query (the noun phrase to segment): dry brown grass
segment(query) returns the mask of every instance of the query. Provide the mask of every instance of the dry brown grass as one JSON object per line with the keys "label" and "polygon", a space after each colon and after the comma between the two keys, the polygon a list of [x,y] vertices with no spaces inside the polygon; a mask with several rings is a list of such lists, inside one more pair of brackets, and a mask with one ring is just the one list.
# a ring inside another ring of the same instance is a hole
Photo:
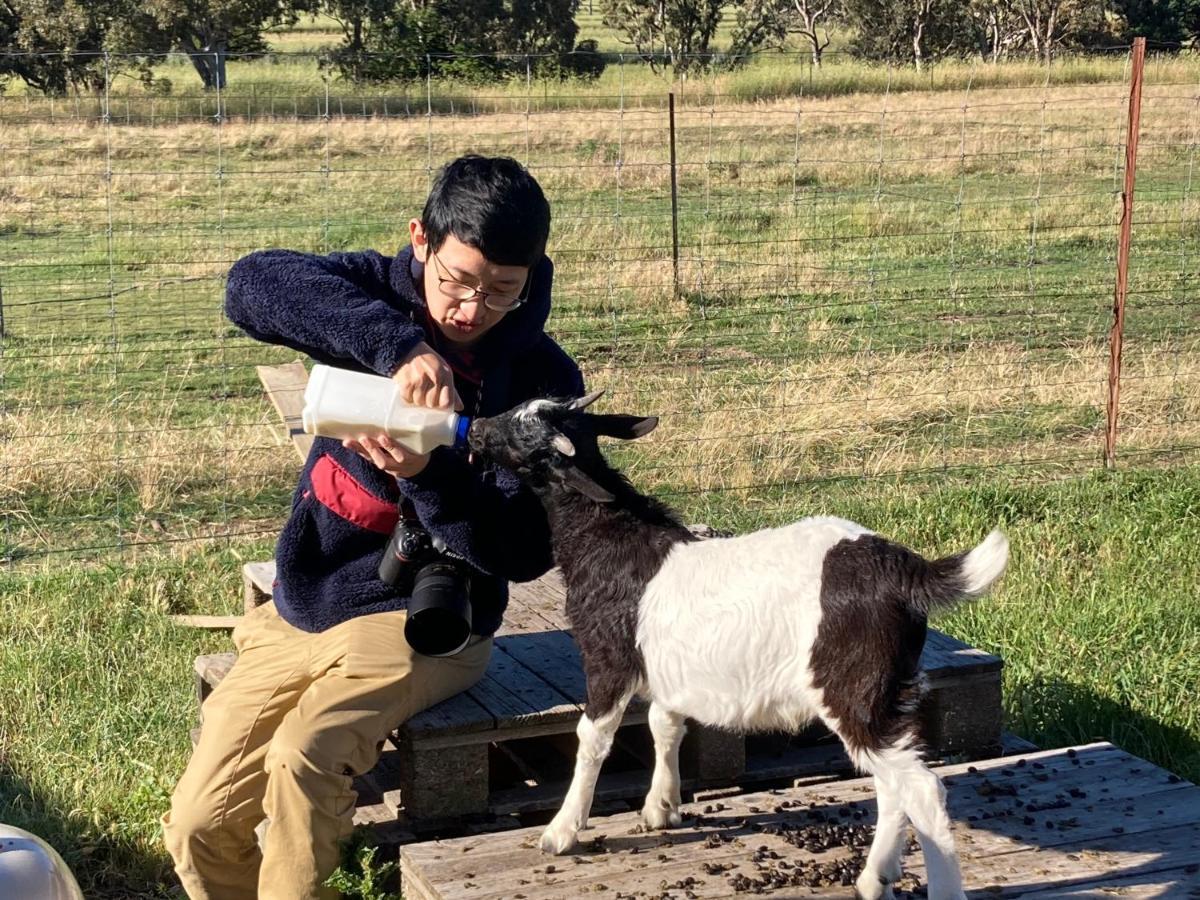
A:
{"label": "dry brown grass", "polygon": [[[235,336],[220,319],[220,276],[241,253],[267,245],[323,250],[399,244],[428,187],[429,166],[463,150],[512,153],[530,162],[555,205],[556,333],[618,406],[663,413],[660,432],[623,456],[635,478],[656,490],[696,491],[830,477],[1028,464],[1030,472],[1093,467],[1100,454],[1105,399],[1106,337],[1124,101],[1121,84],[878,94],[739,102],[689,89],[679,113],[680,292],[671,281],[668,156],[661,94],[641,108],[554,111],[510,97],[505,110],[461,117],[268,119],[129,126],[58,120],[5,122],[0,221],[13,268],[4,281],[10,328],[24,341],[7,349],[0,496],[9,541],[22,547],[59,548],[121,530],[125,534],[198,534],[261,519],[262,504],[282,505],[296,466],[248,367],[283,355]],[[1143,191],[1134,260],[1139,297],[1130,317],[1143,331],[1128,349],[1120,447],[1128,453],[1195,447],[1200,351],[1190,335],[1186,283],[1200,255],[1200,182],[1193,186],[1198,128],[1195,84],[1150,83],[1143,109]]]}

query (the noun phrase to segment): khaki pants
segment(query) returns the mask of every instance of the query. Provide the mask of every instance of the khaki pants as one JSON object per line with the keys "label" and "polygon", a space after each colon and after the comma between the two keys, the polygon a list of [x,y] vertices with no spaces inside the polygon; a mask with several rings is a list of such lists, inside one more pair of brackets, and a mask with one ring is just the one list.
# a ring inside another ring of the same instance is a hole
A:
{"label": "khaki pants", "polygon": [[[232,634],[239,656],[231,671],[206,701],[201,739],[162,819],[165,841],[187,894],[193,900],[330,900],[339,894],[321,884],[339,864],[339,842],[350,835],[356,797],[350,777],[368,771],[377,761],[382,740],[403,720],[473,685],[484,674],[492,646],[491,638],[477,638],[456,657],[437,659],[415,655],[403,637],[404,611],[359,617],[316,635],[291,627],[269,602],[247,615]],[[264,818],[270,821],[260,852],[254,829]]]}

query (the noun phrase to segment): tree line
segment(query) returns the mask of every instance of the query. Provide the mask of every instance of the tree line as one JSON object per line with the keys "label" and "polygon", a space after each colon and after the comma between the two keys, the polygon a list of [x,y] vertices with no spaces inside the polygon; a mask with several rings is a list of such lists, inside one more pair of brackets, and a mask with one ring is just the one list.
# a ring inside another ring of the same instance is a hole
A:
{"label": "tree line", "polygon": [[1049,62],[1058,52],[1106,49],[1128,44],[1134,37],[1143,36],[1158,50],[1177,51],[1200,38],[1200,0],[742,0],[736,5],[737,25],[733,42],[735,52],[751,51],[794,35],[810,50],[813,63],[818,66],[830,42],[829,27],[837,25],[853,34],[848,49],[855,57],[921,67],[929,62],[952,57],[977,58],[992,62],[1017,57],[1034,57]]}
{"label": "tree line", "polygon": [[[352,81],[410,81],[433,76],[482,81],[524,76],[596,78],[607,61],[593,40],[578,40],[577,16],[581,0],[0,0],[0,78],[17,77],[46,94],[98,88],[119,72],[141,79],[151,90],[169,91],[171,82],[153,69],[168,53],[186,54],[207,90],[226,86],[226,58],[266,54],[268,29],[293,25],[305,14],[324,12],[341,26],[341,42],[321,55],[321,64]],[[604,22],[633,53],[654,66],[682,71],[741,64],[752,52],[800,43],[819,67],[834,28],[851,34],[849,52],[864,59],[922,66],[947,57],[975,57],[994,62],[1021,55],[1050,60],[1059,52],[1120,45],[1141,34],[1161,49],[1177,49],[1200,40],[1200,0],[598,0]],[[714,40],[723,21],[732,25],[729,43],[715,53]]]}

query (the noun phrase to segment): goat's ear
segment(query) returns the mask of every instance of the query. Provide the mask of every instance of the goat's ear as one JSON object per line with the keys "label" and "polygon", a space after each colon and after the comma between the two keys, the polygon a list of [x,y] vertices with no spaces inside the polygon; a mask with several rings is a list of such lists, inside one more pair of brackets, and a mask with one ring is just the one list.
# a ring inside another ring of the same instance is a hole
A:
{"label": "goat's ear", "polygon": [[552,446],[560,453],[565,456],[570,457],[575,456],[576,452],[573,442],[566,436],[561,434],[555,434],[552,440]]}
{"label": "goat's ear", "polygon": [[658,417],[642,417],[629,415],[609,414],[589,414],[588,419],[591,424],[595,434],[608,436],[626,440],[630,440],[644,436],[654,430],[658,423]]}
{"label": "goat's ear", "polygon": [[601,389],[571,401],[568,408],[574,411],[579,411],[585,409],[599,399],[603,394],[605,390]]}
{"label": "goat's ear", "polygon": [[611,503],[615,499],[613,495],[572,464],[565,469],[559,470],[562,478],[566,485],[595,501],[603,503]]}

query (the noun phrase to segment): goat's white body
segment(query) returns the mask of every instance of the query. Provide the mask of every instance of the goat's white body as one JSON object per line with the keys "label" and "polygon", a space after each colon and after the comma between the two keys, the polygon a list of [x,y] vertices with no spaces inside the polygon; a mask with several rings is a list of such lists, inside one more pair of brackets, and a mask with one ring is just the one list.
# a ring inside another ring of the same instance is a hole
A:
{"label": "goat's white body", "polygon": [[732,538],[677,544],[648,586],[639,607],[637,641],[645,662],[647,695],[665,708],[708,725],[741,731],[781,730],[795,732],[815,716],[825,714],[819,689],[814,688],[808,663],[821,619],[821,565],[828,550],[840,541],[871,533],[859,524],[824,516]]}
{"label": "goat's white body", "polygon": [[[738,731],[796,731],[816,717],[840,735],[842,726],[828,708],[823,691],[815,686],[811,662],[822,618],[822,580],[827,554],[835,545],[874,533],[853,521],[820,516],[734,538],[676,544],[646,586],[638,606],[636,644],[644,663],[644,681],[631,687],[651,700],[649,722],[655,745],[656,766],[642,815],[651,828],[679,826],[680,784],[678,756],[686,716],[702,724]],[[900,877],[905,828],[910,820],[921,839],[928,875],[930,900],[965,900],[942,783],[922,760],[915,735],[905,733],[890,746],[875,750],[846,745],[854,764],[875,776],[878,806],[876,835],[856,885],[856,895],[864,900],[890,900],[894,895],[890,885]],[[580,747],[572,788],[557,816],[543,834],[542,847],[556,853],[567,852],[586,823],[595,782],[629,696],[595,722],[584,716],[578,728]],[[1008,540],[997,530],[962,559],[958,569],[963,597],[985,593],[1006,568]]]}

